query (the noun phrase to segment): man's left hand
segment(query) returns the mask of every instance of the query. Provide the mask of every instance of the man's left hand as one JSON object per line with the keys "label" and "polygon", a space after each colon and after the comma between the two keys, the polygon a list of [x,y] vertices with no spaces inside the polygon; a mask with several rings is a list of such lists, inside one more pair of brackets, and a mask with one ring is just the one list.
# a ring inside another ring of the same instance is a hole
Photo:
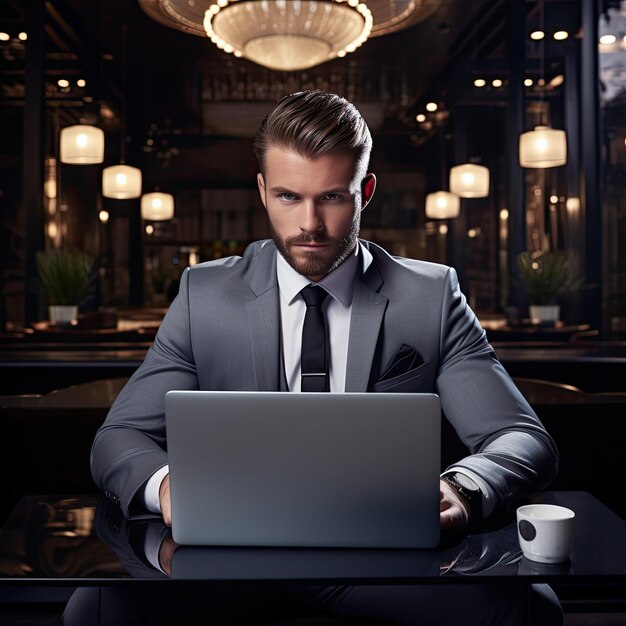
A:
{"label": "man's left hand", "polygon": [[440,522],[442,530],[459,530],[464,528],[468,525],[470,518],[469,504],[456,492],[452,486],[445,481],[440,480]]}

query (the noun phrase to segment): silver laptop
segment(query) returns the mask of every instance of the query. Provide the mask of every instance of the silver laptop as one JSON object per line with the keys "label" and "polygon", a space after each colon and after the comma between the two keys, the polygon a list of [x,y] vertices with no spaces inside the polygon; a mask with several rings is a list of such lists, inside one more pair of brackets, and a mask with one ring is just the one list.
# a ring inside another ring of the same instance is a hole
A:
{"label": "silver laptop", "polygon": [[165,398],[174,541],[184,545],[404,548],[431,548],[439,543],[439,487],[441,414],[439,398],[433,394],[398,394],[169,391]]}

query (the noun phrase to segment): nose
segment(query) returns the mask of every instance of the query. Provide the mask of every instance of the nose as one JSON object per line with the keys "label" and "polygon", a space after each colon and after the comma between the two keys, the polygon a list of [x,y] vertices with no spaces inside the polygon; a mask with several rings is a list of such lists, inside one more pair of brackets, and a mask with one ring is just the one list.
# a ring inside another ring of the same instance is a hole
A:
{"label": "nose", "polygon": [[302,204],[302,212],[300,224],[300,230],[309,234],[318,233],[324,230],[324,224],[320,210],[320,209],[314,200],[308,200]]}

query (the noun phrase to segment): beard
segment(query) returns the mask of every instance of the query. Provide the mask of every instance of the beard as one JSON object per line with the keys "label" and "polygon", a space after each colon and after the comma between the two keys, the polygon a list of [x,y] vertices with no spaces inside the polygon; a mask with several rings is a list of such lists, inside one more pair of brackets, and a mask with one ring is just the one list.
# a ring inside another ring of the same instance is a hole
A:
{"label": "beard", "polygon": [[[326,237],[323,232],[311,235],[306,234],[282,240],[271,225],[271,236],[279,252],[291,267],[297,272],[305,277],[320,280],[339,266],[353,251],[357,242],[360,226],[360,212],[357,212],[348,232],[343,238],[337,239]],[[304,243],[314,243],[327,244],[327,248],[319,252],[307,252],[304,257],[297,258],[291,251],[290,247],[295,244],[302,244]]]}

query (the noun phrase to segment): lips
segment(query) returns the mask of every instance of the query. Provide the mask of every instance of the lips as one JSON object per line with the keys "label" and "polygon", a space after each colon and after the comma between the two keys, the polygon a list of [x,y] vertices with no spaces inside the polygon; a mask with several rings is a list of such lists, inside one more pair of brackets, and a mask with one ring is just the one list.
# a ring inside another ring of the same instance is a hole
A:
{"label": "lips", "polygon": [[299,243],[297,244],[292,244],[296,247],[297,247],[305,249],[318,250],[326,247],[330,244],[308,243]]}

